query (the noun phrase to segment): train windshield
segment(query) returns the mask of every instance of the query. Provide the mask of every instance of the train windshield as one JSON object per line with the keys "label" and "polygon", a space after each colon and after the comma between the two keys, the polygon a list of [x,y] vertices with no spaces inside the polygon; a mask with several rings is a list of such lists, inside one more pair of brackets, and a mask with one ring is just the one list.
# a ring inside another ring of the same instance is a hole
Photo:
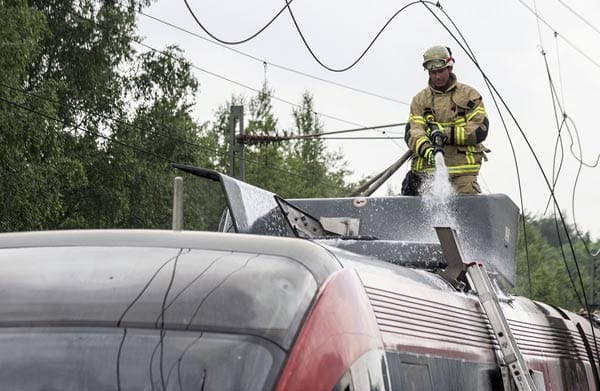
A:
{"label": "train windshield", "polygon": [[312,274],[300,263],[285,257],[243,252],[159,247],[64,246],[58,247],[0,249],[0,284],[3,288],[3,304],[0,308],[0,390],[44,390],[259,390],[272,388],[316,292],[317,284]]}
{"label": "train windshield", "polygon": [[261,390],[274,381],[274,376],[284,356],[282,351],[258,338],[214,333],[146,330],[101,328],[63,328],[1,329],[0,334],[2,349],[0,353],[0,390],[60,391],[77,390],[121,390],[125,391],[162,390]]}

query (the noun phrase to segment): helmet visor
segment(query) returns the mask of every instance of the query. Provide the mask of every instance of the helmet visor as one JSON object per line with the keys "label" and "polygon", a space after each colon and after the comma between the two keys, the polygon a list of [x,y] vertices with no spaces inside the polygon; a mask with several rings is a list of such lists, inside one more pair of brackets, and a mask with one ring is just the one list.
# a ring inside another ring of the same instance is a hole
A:
{"label": "helmet visor", "polygon": [[444,68],[451,65],[450,62],[447,62],[443,59],[433,59],[431,60],[425,61],[423,64],[424,68],[428,70],[432,70]]}

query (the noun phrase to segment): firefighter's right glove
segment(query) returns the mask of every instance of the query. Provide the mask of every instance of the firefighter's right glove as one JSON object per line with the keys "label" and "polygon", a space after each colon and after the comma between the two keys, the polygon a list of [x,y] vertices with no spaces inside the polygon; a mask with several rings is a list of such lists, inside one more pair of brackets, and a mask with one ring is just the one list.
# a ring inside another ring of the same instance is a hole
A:
{"label": "firefighter's right glove", "polygon": [[431,132],[429,138],[434,145],[440,146],[440,147],[446,143],[448,138],[446,134],[441,130],[438,128],[432,131]]}
{"label": "firefighter's right glove", "polygon": [[424,151],[423,156],[423,157],[429,166],[434,167],[435,165],[435,148],[433,147],[429,147]]}

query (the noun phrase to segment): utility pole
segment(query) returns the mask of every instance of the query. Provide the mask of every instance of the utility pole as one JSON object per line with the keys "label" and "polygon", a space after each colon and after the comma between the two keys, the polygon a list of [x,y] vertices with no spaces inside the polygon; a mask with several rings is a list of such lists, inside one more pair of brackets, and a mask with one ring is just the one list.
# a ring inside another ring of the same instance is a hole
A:
{"label": "utility pole", "polygon": [[[239,124],[239,136],[243,138],[244,134],[243,106],[230,106],[230,113],[229,121],[230,127],[230,168],[229,172],[230,176],[242,180],[240,181],[245,181],[245,170],[244,147],[244,143],[238,143],[238,137],[236,134],[236,124]],[[239,169],[236,173],[236,160],[239,160]]]}

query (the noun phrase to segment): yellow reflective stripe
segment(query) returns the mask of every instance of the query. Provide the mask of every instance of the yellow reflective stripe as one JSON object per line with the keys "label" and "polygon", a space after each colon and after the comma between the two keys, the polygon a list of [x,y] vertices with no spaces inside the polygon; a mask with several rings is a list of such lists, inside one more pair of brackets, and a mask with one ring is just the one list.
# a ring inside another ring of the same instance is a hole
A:
{"label": "yellow reflective stripe", "polygon": [[467,115],[466,118],[467,121],[471,121],[477,114],[481,114],[485,116],[486,114],[485,109],[481,106],[477,106],[474,110]]}
{"label": "yellow reflective stripe", "polygon": [[465,129],[466,128],[457,126],[456,128],[455,126],[455,144],[458,145],[464,145],[465,143]]}
{"label": "yellow reflective stripe", "polygon": [[468,146],[465,152],[465,157],[468,165],[474,165],[475,163],[475,158],[474,154],[475,150],[475,146]]}
{"label": "yellow reflective stripe", "polygon": [[419,124],[425,125],[426,123],[425,119],[421,116],[411,115],[409,117],[409,122],[413,122]]}
{"label": "yellow reflective stripe", "polygon": [[448,167],[448,173],[451,174],[461,174],[478,173],[480,169],[481,164],[471,164],[473,165],[468,165],[452,166]]}
{"label": "yellow reflective stripe", "polygon": [[418,171],[422,170],[423,168],[424,159],[421,157],[417,157],[417,159],[415,165],[415,169]]}
{"label": "yellow reflective stripe", "polygon": [[449,122],[440,122],[439,124],[444,127],[454,126],[455,122],[453,121]]}
{"label": "yellow reflective stripe", "polygon": [[467,122],[463,117],[459,117],[459,119],[458,117],[454,123],[454,126],[466,126]]}
{"label": "yellow reflective stripe", "polygon": [[429,138],[426,136],[422,136],[424,137],[420,137],[416,142],[415,147],[415,152],[418,154],[420,154],[420,149],[422,145],[426,142],[430,142]]}
{"label": "yellow reflective stripe", "polygon": [[[480,164],[468,164],[466,165],[451,166],[447,167],[448,174],[478,174],[481,166]],[[425,167],[425,159],[421,158],[418,158],[414,167],[414,171],[420,172],[431,173],[435,172],[435,167]]]}

